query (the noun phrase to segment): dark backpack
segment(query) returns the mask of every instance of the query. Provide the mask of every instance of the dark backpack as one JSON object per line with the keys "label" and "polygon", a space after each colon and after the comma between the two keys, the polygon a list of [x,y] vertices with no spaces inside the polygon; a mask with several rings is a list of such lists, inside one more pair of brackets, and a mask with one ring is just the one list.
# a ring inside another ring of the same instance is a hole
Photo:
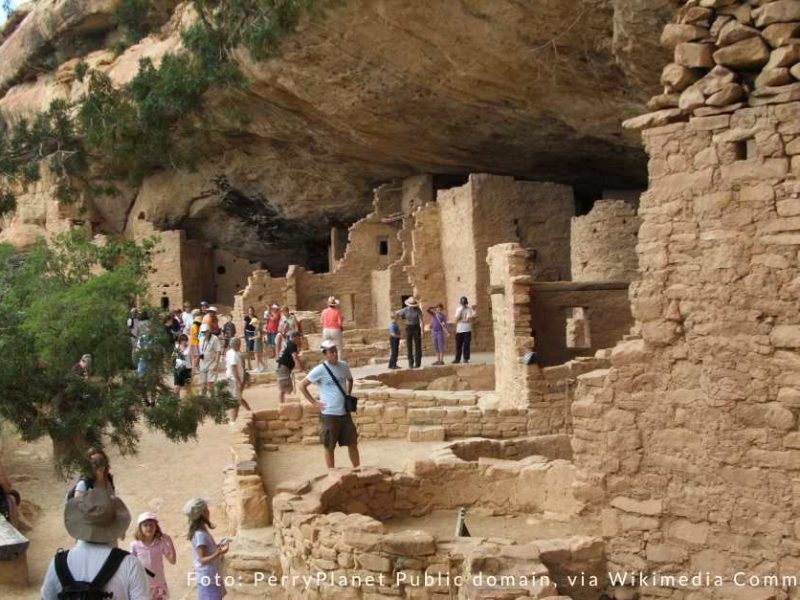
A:
{"label": "dark backpack", "polygon": [[129,553],[118,548],[113,548],[94,579],[90,582],[76,581],[68,569],[67,559],[69,551],[59,550],[55,557],[55,570],[63,590],[57,595],[58,600],[101,600],[113,598],[113,593],[104,591],[105,587],[114,575],[122,562]]}

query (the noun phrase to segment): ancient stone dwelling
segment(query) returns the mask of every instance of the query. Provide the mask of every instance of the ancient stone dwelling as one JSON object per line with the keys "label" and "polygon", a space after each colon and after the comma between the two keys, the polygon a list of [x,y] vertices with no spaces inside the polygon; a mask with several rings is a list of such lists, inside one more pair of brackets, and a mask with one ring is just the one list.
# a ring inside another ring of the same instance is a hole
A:
{"label": "ancient stone dwelling", "polygon": [[[297,402],[255,413],[232,438],[237,470],[227,473],[226,500],[230,516],[257,547],[230,556],[229,570],[250,582],[259,574],[386,575],[390,583],[356,588],[325,582],[310,590],[289,584],[286,593],[295,598],[511,598],[530,597],[784,600],[797,597],[800,578],[800,422],[800,182],[800,0],[682,0],[654,9],[657,2],[541,2],[531,9],[499,0],[480,7],[458,2],[422,8],[413,3],[348,3],[326,23],[348,51],[335,60],[325,44],[294,47],[269,67],[246,65],[261,91],[298,119],[279,132],[256,120],[271,136],[252,160],[235,150],[193,175],[160,173],[129,193],[125,211],[98,200],[87,218],[54,203],[45,178],[4,228],[2,239],[18,239],[71,226],[138,237],[159,230],[165,249],[153,276],[152,301],[171,306],[201,297],[233,299],[234,313],[275,300],[301,310],[320,310],[329,294],[340,297],[348,327],[365,339],[383,335],[389,312],[410,295],[452,308],[463,294],[479,306],[475,347],[494,351],[494,366],[465,365],[373,376],[357,383],[360,406],[355,418],[362,438],[443,442],[432,455],[397,472],[377,466],[308,480],[300,477],[266,491],[261,475],[271,459],[263,446],[314,443],[318,418]],[[237,248],[242,228],[220,209],[209,181],[220,171],[272,198],[287,212],[293,192],[306,201],[292,218],[316,224],[321,213],[308,207],[322,196],[353,219],[324,226],[327,272],[283,251],[266,270],[250,239]],[[464,505],[518,521],[565,525],[566,534],[525,538],[439,536],[418,525],[435,510],[454,511]],[[3,114],[22,112],[52,91],[75,94],[74,65],[25,79],[20,60],[0,68]],[[638,187],[619,175],[638,163],[631,145],[602,128],[630,109],[668,59],[648,112],[625,122],[641,136],[649,159],[647,190],[634,203],[605,188]],[[374,75],[333,99],[323,82],[329,72],[395,72],[411,80],[446,82],[404,95],[383,93],[403,84]],[[502,592],[448,580],[422,589],[396,576],[549,575]],[[324,152],[276,157],[294,134],[310,146],[346,148],[339,163]],[[535,52],[553,46],[552,62],[577,75],[568,97]],[[90,57],[123,77],[124,65],[154,47],[145,43],[116,62],[100,51]],[[324,194],[298,191],[293,160],[313,171]],[[387,38],[383,63],[362,59],[346,33],[366,46]],[[462,53],[468,42],[448,45],[430,32],[433,19],[451,39],[471,40],[481,61]],[[577,194],[593,169],[609,177],[608,185]],[[375,189],[371,210],[359,195],[373,181],[393,181]],[[429,135],[452,106],[449,135]],[[350,194],[361,199],[358,210],[329,199]],[[321,28],[309,27],[297,39],[319,43]],[[214,217],[225,226],[211,232],[198,222]],[[389,160],[387,146],[403,149],[403,159]],[[659,38],[671,59],[651,52]],[[359,30],[359,8],[374,19]],[[410,65],[405,57],[425,55],[431,61]],[[495,92],[502,101],[480,103]]]}

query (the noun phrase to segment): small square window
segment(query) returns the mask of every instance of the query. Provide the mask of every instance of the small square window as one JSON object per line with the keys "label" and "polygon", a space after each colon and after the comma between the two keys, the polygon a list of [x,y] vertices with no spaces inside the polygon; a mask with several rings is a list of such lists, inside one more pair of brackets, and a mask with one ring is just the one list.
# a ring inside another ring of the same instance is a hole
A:
{"label": "small square window", "polygon": [[379,238],[378,243],[378,247],[379,255],[384,256],[389,255],[389,246],[388,239],[384,238]]}

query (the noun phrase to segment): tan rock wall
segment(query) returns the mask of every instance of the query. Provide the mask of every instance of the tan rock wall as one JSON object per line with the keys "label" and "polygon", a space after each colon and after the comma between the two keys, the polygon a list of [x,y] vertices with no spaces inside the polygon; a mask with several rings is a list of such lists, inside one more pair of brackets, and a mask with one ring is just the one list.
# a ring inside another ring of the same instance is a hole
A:
{"label": "tan rock wall", "polygon": [[449,315],[451,310],[448,302],[444,259],[441,236],[441,210],[439,204],[432,202],[418,208],[413,215],[414,225],[411,233],[412,247],[410,254],[410,263],[406,270],[409,279],[413,285],[413,292],[426,308],[442,303]]}
{"label": "tan rock wall", "polygon": [[637,277],[638,259],[635,250],[639,221],[634,208],[628,202],[621,200],[599,200],[593,205],[592,209],[587,215],[571,218],[571,265],[572,281],[632,281]]}
{"label": "tan rock wall", "polygon": [[487,259],[490,271],[493,329],[495,340],[495,372],[496,396],[499,407],[513,407],[521,410],[528,409],[528,434],[546,434],[572,431],[572,421],[570,409],[574,396],[576,376],[608,365],[605,358],[582,357],[560,364],[543,368],[536,364],[523,364],[523,356],[533,348],[531,309],[531,293],[532,287],[558,284],[532,283],[530,253],[516,244],[499,244],[490,248]]}
{"label": "tan rock wall", "polygon": [[287,303],[287,291],[293,279],[278,277],[272,277],[268,270],[256,270],[248,278],[248,282],[244,290],[235,296],[233,314],[234,322],[238,330],[243,331],[244,324],[243,319],[251,305],[260,319],[265,308],[274,302],[280,305]]}
{"label": "tan rock wall", "polygon": [[271,500],[267,494],[260,475],[259,458],[255,448],[256,441],[252,414],[248,412],[238,422],[232,439],[231,452],[234,467],[226,470],[225,483],[223,487],[223,508],[233,529],[252,529],[266,526],[272,521]]}
{"label": "tan rock wall", "polygon": [[495,244],[517,242],[532,251],[533,274],[536,279],[555,280],[566,278],[569,274],[569,253],[570,219],[574,213],[574,201],[571,187],[549,183],[515,181],[510,177],[481,174],[470,176],[468,183],[461,187],[439,192],[438,198],[441,212],[442,250],[449,314],[454,312],[460,296],[466,295],[472,304],[477,305],[478,318],[473,328],[473,345],[480,349],[493,348],[491,302],[487,290],[490,284],[489,270],[485,263],[488,249]]}
{"label": "tan rock wall", "polygon": [[473,242],[475,234],[473,210],[474,206],[471,181],[463,186],[446,190],[442,190],[437,193],[437,202],[439,206],[441,234],[441,267],[444,272],[445,284],[445,305],[450,320],[461,296],[467,296],[470,302],[478,303],[477,277],[479,250]]}
{"label": "tan rock wall", "polygon": [[215,248],[212,255],[212,269],[214,281],[214,293],[213,297],[215,302],[227,306],[233,306],[235,295],[247,286],[249,277],[252,272],[260,268],[260,264],[251,262],[223,249]]}
{"label": "tan rock wall", "polygon": [[[432,490],[422,488],[429,480],[422,474],[416,476],[384,469],[363,468],[338,470],[314,479],[285,482],[279,486],[273,504],[275,519],[275,545],[280,554],[283,574],[289,577],[286,590],[290,598],[309,598],[309,590],[302,585],[303,577],[320,578],[313,592],[323,598],[340,597],[358,599],[402,597],[429,600],[458,597],[471,598],[484,597],[487,589],[474,583],[476,574],[514,574],[528,578],[529,586],[491,590],[492,596],[545,598],[557,594],[555,582],[563,572],[577,571],[580,565],[592,572],[602,570],[603,550],[599,539],[582,536],[510,545],[507,540],[464,537],[440,540],[424,530],[405,530],[390,532],[380,521],[396,515],[424,515],[432,508]],[[441,472],[460,466],[457,459],[437,464]],[[516,472],[518,479],[527,467],[523,467]],[[434,580],[424,585],[425,574]],[[550,576],[550,567],[559,572]]]}
{"label": "tan rock wall", "polygon": [[[800,193],[794,161],[787,156],[796,135],[800,104],[794,103],[755,107],[650,129],[643,134],[650,157],[650,188],[642,197],[638,252],[642,280],[632,285],[632,309],[643,339],[629,339],[617,345],[611,355],[611,369],[580,377],[578,398],[573,405],[575,462],[582,470],[580,496],[605,499],[610,565],[678,572],[707,569],[729,576],[732,571],[795,572],[798,566],[796,480],[800,464],[796,440],[800,372],[797,299]],[[708,588],[693,592],[692,598],[711,598]],[[746,140],[753,140],[745,153],[737,151]],[[675,591],[673,598],[689,597],[685,592]]]}

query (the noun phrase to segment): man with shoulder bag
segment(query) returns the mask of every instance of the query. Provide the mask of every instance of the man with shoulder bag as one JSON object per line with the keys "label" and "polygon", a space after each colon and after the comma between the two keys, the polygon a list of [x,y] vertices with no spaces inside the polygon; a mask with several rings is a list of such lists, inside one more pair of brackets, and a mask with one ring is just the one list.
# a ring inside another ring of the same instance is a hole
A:
{"label": "man with shoulder bag", "polygon": [[[303,396],[313,405],[320,409],[321,429],[320,438],[323,445],[326,466],[331,469],[335,467],[334,452],[336,445],[347,447],[350,460],[353,467],[359,467],[360,458],[357,442],[357,431],[351,415],[357,409],[357,399],[351,395],[353,384],[353,377],[346,363],[338,360],[338,348],[333,340],[323,340],[321,347],[325,360],[309,372],[305,379],[298,385]],[[319,399],[313,398],[308,390],[308,386],[313,383],[318,387]]]}

